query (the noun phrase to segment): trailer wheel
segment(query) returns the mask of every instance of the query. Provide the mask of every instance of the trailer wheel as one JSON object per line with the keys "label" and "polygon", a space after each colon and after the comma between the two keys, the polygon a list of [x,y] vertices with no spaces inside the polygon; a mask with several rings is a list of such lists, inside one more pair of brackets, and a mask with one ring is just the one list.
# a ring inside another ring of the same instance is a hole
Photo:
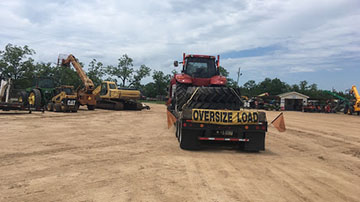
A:
{"label": "trailer wheel", "polygon": [[199,148],[198,132],[193,130],[187,130],[180,127],[179,134],[179,138],[180,148],[186,150],[198,150]]}

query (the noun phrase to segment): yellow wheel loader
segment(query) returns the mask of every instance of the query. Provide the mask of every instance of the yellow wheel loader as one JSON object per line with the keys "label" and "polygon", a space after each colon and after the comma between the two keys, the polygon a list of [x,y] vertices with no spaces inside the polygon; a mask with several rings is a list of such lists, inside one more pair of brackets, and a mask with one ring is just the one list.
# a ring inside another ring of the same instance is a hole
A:
{"label": "yellow wheel loader", "polygon": [[78,108],[79,108],[79,104],[77,100],[77,95],[74,91],[74,86],[69,86],[63,85],[54,89],[54,96],[47,105],[47,110],[49,111],[62,112],[77,112]]}
{"label": "yellow wheel loader", "polygon": [[115,82],[109,81],[103,81],[93,92],[96,98],[96,107],[99,108],[106,109],[121,110],[125,109],[126,110],[132,110],[151,109],[147,106],[137,101],[140,99],[140,91],[131,89],[119,89],[116,84]]}

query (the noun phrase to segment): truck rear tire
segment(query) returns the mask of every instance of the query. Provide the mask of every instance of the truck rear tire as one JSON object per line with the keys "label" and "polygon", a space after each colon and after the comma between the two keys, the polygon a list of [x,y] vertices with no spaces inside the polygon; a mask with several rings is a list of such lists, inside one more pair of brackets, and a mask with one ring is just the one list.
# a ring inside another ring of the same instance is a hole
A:
{"label": "truck rear tire", "polygon": [[94,110],[95,109],[95,105],[87,105],[88,110]]}

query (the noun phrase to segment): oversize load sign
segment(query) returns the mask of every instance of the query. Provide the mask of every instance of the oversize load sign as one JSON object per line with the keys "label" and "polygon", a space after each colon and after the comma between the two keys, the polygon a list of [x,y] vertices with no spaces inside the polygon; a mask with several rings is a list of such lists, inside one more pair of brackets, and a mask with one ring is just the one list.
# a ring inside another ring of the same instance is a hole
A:
{"label": "oversize load sign", "polygon": [[230,125],[254,124],[258,123],[258,113],[256,112],[242,111],[231,111],[219,110],[197,109],[192,109],[192,121],[195,122],[202,123]]}

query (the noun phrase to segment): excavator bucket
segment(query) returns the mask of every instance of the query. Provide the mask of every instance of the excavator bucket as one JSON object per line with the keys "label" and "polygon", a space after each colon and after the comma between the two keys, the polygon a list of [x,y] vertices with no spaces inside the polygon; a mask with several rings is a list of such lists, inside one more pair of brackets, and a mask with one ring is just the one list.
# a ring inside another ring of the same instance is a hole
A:
{"label": "excavator bucket", "polygon": [[57,62],[57,65],[58,67],[62,65],[62,61],[66,60],[69,54],[59,54]]}

